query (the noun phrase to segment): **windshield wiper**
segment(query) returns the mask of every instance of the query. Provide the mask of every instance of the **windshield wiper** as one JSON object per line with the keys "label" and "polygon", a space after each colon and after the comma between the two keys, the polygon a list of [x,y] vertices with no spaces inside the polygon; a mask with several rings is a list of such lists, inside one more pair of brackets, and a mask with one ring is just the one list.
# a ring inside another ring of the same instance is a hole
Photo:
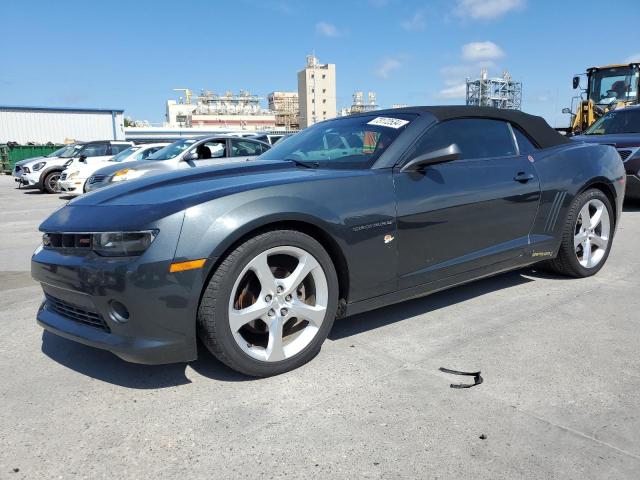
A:
{"label": "windshield wiper", "polygon": [[303,167],[312,169],[317,168],[320,166],[319,162],[307,162],[300,160],[292,158],[287,157],[283,160],[294,162],[297,166],[301,166]]}

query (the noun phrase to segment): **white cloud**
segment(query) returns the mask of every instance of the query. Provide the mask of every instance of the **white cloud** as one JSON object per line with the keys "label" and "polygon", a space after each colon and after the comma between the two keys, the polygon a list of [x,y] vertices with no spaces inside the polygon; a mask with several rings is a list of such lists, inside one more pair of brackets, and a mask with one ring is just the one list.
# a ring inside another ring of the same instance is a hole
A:
{"label": "white cloud", "polygon": [[467,61],[476,62],[481,62],[498,59],[504,56],[504,51],[496,44],[490,41],[486,41],[484,42],[473,42],[463,45],[462,50],[462,58]]}
{"label": "white cloud", "polygon": [[514,10],[520,9],[525,6],[525,0],[458,0],[457,5],[454,10],[455,14],[461,17],[467,17],[476,20],[491,20],[502,16]]}
{"label": "white cloud", "polygon": [[394,57],[388,57],[382,60],[373,73],[378,77],[384,79],[388,79],[393,71],[397,70],[403,66],[405,57],[403,55],[399,55]]}
{"label": "white cloud", "polygon": [[461,84],[457,84],[440,90],[436,95],[437,98],[444,99],[466,99],[466,82]]}
{"label": "white cloud", "polygon": [[337,37],[342,36],[343,33],[333,24],[327,22],[321,21],[316,24],[316,31],[317,33],[327,37]]}
{"label": "white cloud", "polygon": [[640,62],[640,52],[636,53],[637,54],[632,55],[626,59],[626,63],[639,62]]}
{"label": "white cloud", "polygon": [[411,18],[401,22],[400,24],[402,28],[408,31],[419,31],[424,30],[426,25],[424,13],[418,10]]}

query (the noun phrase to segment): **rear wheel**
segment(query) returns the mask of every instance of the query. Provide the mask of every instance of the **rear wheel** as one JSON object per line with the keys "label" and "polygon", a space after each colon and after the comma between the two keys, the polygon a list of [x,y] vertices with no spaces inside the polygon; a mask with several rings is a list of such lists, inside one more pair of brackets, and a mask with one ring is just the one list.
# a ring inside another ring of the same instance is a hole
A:
{"label": "rear wheel", "polygon": [[548,262],[547,267],[561,274],[576,277],[587,277],[595,274],[604,266],[610,251],[614,225],[614,216],[610,201],[602,191],[595,189],[589,189],[575,198],[570,208],[562,235],[562,242],[557,258]]}
{"label": "rear wheel", "polygon": [[43,190],[49,193],[59,193],[61,190],[58,182],[60,179],[61,172],[55,171],[47,174],[43,181]]}
{"label": "rear wheel", "polygon": [[330,257],[317,241],[303,233],[289,230],[277,230],[259,235],[242,244],[225,258],[212,277],[203,295],[198,314],[199,333],[203,342],[217,358],[232,368],[248,375],[261,377],[279,374],[301,366],[316,355],[330,330],[336,314],[338,291],[337,275]]}

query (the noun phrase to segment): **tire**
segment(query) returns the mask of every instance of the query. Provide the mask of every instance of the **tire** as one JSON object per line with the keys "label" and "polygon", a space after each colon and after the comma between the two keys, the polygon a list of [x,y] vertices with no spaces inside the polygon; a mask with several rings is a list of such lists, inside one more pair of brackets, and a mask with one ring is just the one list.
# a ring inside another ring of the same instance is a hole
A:
{"label": "tire", "polygon": [[[589,189],[576,197],[571,204],[562,233],[561,244],[558,255],[555,259],[547,261],[544,266],[550,270],[563,275],[579,278],[589,277],[597,273],[605,264],[611,249],[613,237],[615,218],[611,204],[607,196],[601,191],[597,189]],[[585,207],[594,214],[591,224],[600,205],[604,208],[598,224],[592,229],[591,235],[588,228],[585,232],[582,218]],[[606,245],[602,246],[602,240],[606,237]],[[575,244],[584,238],[585,242]]]}
{"label": "tire", "polygon": [[44,178],[43,183],[43,191],[51,194],[55,193],[59,193],[60,191],[59,187],[56,187],[55,184],[60,177],[61,173],[60,171],[52,171],[47,174]]}
{"label": "tire", "polygon": [[338,279],[332,260],[320,243],[306,234],[292,230],[273,230],[258,235],[246,241],[227,255],[210,278],[202,297],[197,316],[198,332],[201,340],[214,356],[234,370],[250,376],[265,377],[284,373],[307,363],[317,355],[333,324],[338,306]]}

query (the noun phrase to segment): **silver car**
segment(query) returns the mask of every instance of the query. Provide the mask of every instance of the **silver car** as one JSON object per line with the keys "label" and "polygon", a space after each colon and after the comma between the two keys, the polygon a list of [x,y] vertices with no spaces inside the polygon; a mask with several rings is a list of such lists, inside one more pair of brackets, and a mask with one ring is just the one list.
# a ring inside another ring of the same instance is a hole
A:
{"label": "silver car", "polygon": [[125,165],[111,165],[96,171],[88,179],[85,187],[87,192],[109,185],[110,183],[130,180],[151,174],[160,173],[178,169],[217,165],[248,161],[267,151],[271,146],[267,143],[252,139],[223,135],[191,139],[185,139],[177,141],[163,148],[144,160],[134,162],[130,162]]}

